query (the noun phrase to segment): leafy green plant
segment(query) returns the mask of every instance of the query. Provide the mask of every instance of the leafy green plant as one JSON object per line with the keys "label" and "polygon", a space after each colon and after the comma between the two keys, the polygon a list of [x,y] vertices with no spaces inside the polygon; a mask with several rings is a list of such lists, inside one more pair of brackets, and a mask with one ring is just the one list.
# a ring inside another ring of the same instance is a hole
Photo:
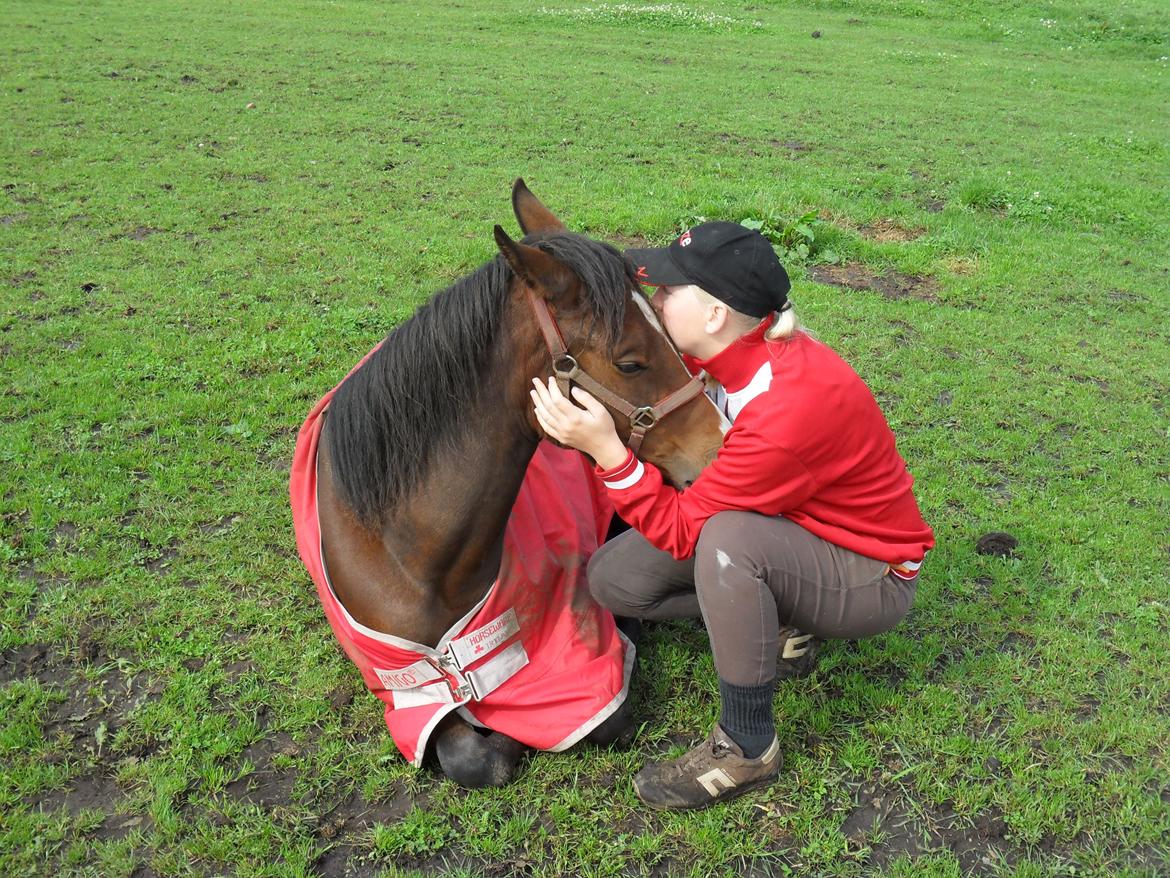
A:
{"label": "leafy green plant", "polygon": [[[782,263],[787,265],[807,263],[813,261],[835,264],[841,260],[839,254],[832,248],[842,237],[835,227],[819,218],[818,210],[813,209],[789,221],[770,217],[763,219],[752,217],[737,220],[741,225],[758,231],[772,243]],[[693,216],[680,225],[685,229],[714,219],[703,216]]]}
{"label": "leafy green plant", "polygon": [[837,254],[826,246],[832,227],[818,218],[818,211],[814,209],[786,222],[769,219],[762,220],[750,218],[741,221],[741,225],[758,230],[772,242],[782,263],[806,263],[815,259],[822,262],[835,263],[839,261]]}

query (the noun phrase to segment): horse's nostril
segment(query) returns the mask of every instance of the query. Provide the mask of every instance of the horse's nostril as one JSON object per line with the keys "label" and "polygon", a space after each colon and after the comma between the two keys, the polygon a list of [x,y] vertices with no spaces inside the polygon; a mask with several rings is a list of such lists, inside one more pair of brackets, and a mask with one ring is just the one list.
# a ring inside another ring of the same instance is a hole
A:
{"label": "horse's nostril", "polygon": [[693,480],[685,480],[682,486],[684,490],[690,488],[693,483]]}

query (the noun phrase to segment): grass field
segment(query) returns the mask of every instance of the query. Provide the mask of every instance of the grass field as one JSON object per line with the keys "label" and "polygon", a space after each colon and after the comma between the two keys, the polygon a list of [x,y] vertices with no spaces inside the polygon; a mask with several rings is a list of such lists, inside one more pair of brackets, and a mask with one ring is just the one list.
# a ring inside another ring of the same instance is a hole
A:
{"label": "grass field", "polygon": [[[354,875],[1153,876],[1170,874],[1170,245],[1170,17],[1163,2],[871,0],[682,4],[287,2],[7,2],[0,17],[0,389],[0,867],[6,876]],[[776,695],[785,766],[777,786],[700,814],[657,814],[638,807],[629,780],[646,759],[689,747],[717,717],[716,682],[703,631],[681,623],[650,628],[633,697],[643,727],[631,750],[532,755],[514,786],[472,793],[403,763],[386,734],[377,705],[335,645],[295,549],[285,486],[295,431],[313,401],[427,297],[493,255],[492,224],[516,234],[508,188],[518,175],[576,230],[619,243],[662,241],[699,217],[755,220],[784,237],[801,319],[852,362],[882,401],[937,537],[911,616],[888,636],[828,646],[816,675]],[[1002,530],[1019,541],[1006,556],[976,552],[978,538]]]}

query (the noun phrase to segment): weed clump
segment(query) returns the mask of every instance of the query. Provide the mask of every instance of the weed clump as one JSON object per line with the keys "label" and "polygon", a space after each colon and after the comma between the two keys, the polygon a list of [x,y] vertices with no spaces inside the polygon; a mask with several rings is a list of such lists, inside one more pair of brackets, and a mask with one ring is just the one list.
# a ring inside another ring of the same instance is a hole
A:
{"label": "weed clump", "polygon": [[975,209],[994,210],[1006,210],[1009,206],[1008,194],[995,182],[984,179],[973,179],[965,184],[959,192],[959,199],[962,204]]}
{"label": "weed clump", "polygon": [[[844,241],[842,232],[830,223],[820,219],[818,210],[814,209],[792,219],[785,219],[770,215],[763,218],[749,217],[737,220],[741,225],[758,231],[771,242],[781,262],[786,265],[805,264],[813,261],[837,265],[841,260],[838,250]],[[681,228],[687,228],[709,221],[705,216],[694,216],[683,223]]]}

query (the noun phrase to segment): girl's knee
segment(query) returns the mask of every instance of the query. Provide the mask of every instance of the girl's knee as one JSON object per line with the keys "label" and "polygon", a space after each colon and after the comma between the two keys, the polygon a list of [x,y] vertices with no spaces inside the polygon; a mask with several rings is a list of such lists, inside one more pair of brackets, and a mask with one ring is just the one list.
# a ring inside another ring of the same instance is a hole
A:
{"label": "girl's knee", "polygon": [[598,552],[590,560],[587,566],[586,575],[587,582],[590,593],[594,599],[603,606],[611,609],[615,608],[615,603],[621,604],[617,597],[617,582],[615,565],[604,563],[604,552]]}
{"label": "girl's knee", "polygon": [[749,537],[752,521],[762,517],[756,513],[736,511],[725,511],[712,516],[704,525],[696,545],[696,568],[715,573],[731,566],[749,566],[752,543]]}
{"label": "girl's knee", "polygon": [[648,601],[638,587],[640,583],[638,575],[622,562],[620,553],[606,552],[604,548],[591,558],[586,571],[587,584],[591,595],[597,603],[619,615],[636,615],[648,605]]}

